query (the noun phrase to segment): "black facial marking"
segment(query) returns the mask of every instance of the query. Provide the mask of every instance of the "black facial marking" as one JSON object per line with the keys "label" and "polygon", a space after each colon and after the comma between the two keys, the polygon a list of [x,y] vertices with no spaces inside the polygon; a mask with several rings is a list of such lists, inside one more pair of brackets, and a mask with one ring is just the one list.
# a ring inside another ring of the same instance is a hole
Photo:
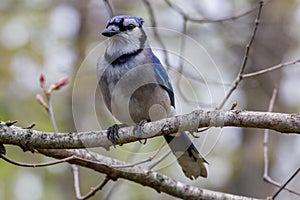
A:
{"label": "black facial marking", "polygon": [[114,25],[118,27],[119,27],[120,31],[124,31],[125,30],[123,25],[124,19],[125,18],[120,18],[117,20],[113,20],[109,21],[109,22],[106,27],[106,28],[112,25]]}
{"label": "black facial marking", "polygon": [[[138,27],[142,27],[143,22],[144,22],[142,18],[138,18],[133,16],[117,16],[108,21],[106,28],[107,28],[112,25],[117,26],[121,32],[129,30],[133,30],[134,28],[138,26]],[[134,19],[137,24],[129,24],[125,26],[124,25],[124,20],[127,19]]]}

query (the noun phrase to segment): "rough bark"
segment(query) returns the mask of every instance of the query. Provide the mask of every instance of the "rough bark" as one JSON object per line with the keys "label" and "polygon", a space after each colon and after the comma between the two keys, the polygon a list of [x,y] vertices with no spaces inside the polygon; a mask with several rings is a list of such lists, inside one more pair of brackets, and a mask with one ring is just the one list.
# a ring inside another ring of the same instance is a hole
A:
{"label": "rough bark", "polygon": [[[242,111],[236,110],[224,111],[220,110],[216,111],[204,111],[198,110],[187,114],[164,119],[157,121],[146,123],[142,128],[142,133],[139,138],[150,138],[186,130],[193,132],[199,128],[208,127],[222,127],[231,126],[249,128],[258,128],[274,130],[283,133],[300,133],[300,114],[289,114],[266,112]],[[21,128],[16,126],[7,126],[5,122],[0,122],[0,143],[5,144],[12,144],[20,146],[25,150],[40,149],[68,149],[81,148],[102,147],[107,148],[113,144],[107,139],[106,130],[98,131],[81,132],[59,133],[53,133]],[[115,144],[122,144],[137,141],[138,139],[137,134],[133,134],[134,127],[126,127],[120,129],[119,136],[115,142]]]}

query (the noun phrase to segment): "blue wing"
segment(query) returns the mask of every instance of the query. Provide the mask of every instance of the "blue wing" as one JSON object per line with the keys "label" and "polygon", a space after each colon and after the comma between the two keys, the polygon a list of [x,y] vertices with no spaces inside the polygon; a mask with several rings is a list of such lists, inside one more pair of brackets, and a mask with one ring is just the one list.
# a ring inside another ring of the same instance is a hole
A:
{"label": "blue wing", "polygon": [[171,83],[170,83],[168,75],[166,71],[162,65],[157,57],[153,54],[152,57],[152,63],[154,63],[154,72],[158,81],[158,82],[167,92],[169,96],[171,103],[172,106],[175,107],[175,101],[173,89]]}
{"label": "blue wing", "polygon": [[[164,136],[172,151],[175,155],[178,151],[183,155],[178,158],[178,162],[182,169],[185,175],[189,178],[193,180],[200,176],[207,177],[207,170],[204,164],[208,162],[200,155],[197,149],[192,142],[188,136],[186,132],[182,132],[182,134],[176,136],[168,135]],[[175,107],[175,102],[173,89],[166,71],[162,65],[157,57],[153,54],[151,59],[153,64],[154,73],[158,82],[167,92],[171,101],[171,105]]]}

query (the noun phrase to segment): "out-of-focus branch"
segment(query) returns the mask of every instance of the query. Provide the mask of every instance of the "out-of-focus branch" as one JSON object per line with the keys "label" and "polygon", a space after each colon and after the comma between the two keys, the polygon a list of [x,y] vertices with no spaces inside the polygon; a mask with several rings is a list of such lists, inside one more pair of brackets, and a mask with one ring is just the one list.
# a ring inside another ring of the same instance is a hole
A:
{"label": "out-of-focus branch", "polygon": [[210,200],[214,199],[241,200],[256,200],[252,198],[224,193],[199,188],[182,183],[174,180],[162,174],[152,171],[145,170],[140,167],[136,166],[132,166],[127,168],[112,168],[109,166],[116,165],[127,165],[127,163],[111,158],[107,157],[91,152],[87,152],[83,150],[47,150],[43,149],[45,150],[40,150],[41,153],[47,156],[59,159],[63,159],[67,157],[74,156],[79,159],[76,159],[69,161],[72,164],[80,165],[81,166],[92,169],[101,173],[107,174],[108,178],[115,180],[121,178],[129,180],[142,185],[150,187],[154,189],[159,192],[163,192],[171,195],[177,197],[184,199],[203,199]]}
{"label": "out-of-focus branch", "polygon": [[15,165],[16,166],[23,167],[34,168],[50,166],[60,164],[74,159],[74,157],[73,156],[69,157],[67,157],[63,159],[56,161],[49,162],[45,163],[39,163],[33,164],[23,163],[15,161],[12,160],[8,158],[2,154],[0,154],[0,158],[11,164]]}
{"label": "out-of-focus branch", "polygon": [[[253,12],[258,9],[260,9],[260,5],[257,5],[253,6],[245,11],[241,12],[237,14],[222,18],[217,19],[199,18],[194,17],[189,15],[190,14],[185,13],[183,9],[178,6],[170,1],[171,0],[165,0],[166,4],[177,12],[189,21],[201,24],[204,23],[216,23],[228,21],[235,20],[252,13]],[[270,1],[265,1],[265,4],[271,1],[269,0]]]}
{"label": "out-of-focus branch", "polygon": [[[142,133],[139,138],[149,138],[176,133],[182,130],[186,130],[191,132],[195,131],[199,128],[208,127],[221,127],[230,126],[250,128],[258,128],[269,129],[284,133],[300,133],[300,114],[289,114],[265,112],[243,111],[239,110],[221,111],[223,110],[207,111],[197,110],[190,113],[147,123],[142,128]],[[77,148],[100,147],[107,148],[113,144],[107,139],[107,130],[97,131],[65,133],[53,133],[21,128],[16,126],[7,126],[4,122],[0,122],[0,143],[5,144],[12,144],[20,146],[23,150],[44,149],[72,149]],[[116,144],[120,144],[138,141],[138,136],[133,134],[134,126],[130,127],[121,128],[119,132],[119,138],[116,139]]]}
{"label": "out-of-focus branch", "polygon": [[285,190],[287,185],[289,185],[287,184],[291,182],[300,171],[300,166],[292,175],[280,188],[272,197],[272,199],[275,199],[284,188]]}
{"label": "out-of-focus branch", "polygon": [[74,180],[74,186],[77,200],[86,200],[93,196],[97,193],[97,191],[101,190],[111,179],[107,176],[106,177],[103,181],[96,186],[91,188],[89,192],[86,195],[82,196],[80,190],[79,171],[78,166],[74,164],[71,164],[72,168]]}
{"label": "out-of-focus branch", "polygon": [[248,78],[260,75],[271,72],[272,71],[280,69],[284,67],[292,65],[297,64],[300,62],[300,59],[298,59],[296,60],[287,62],[278,64],[279,65],[272,66],[265,69],[254,72],[249,73],[245,74],[242,75],[242,78]]}
{"label": "out-of-focus branch", "polygon": [[249,41],[246,46],[244,55],[243,60],[241,65],[240,70],[236,78],[233,82],[231,87],[218,107],[218,109],[224,108],[223,107],[229,98],[236,89],[243,78],[242,74],[244,73],[246,66],[247,66],[249,53],[254,40],[259,26],[260,19],[264,2],[265,1],[261,0],[259,3],[259,7],[257,15],[255,20],[255,24],[250,37]]}
{"label": "out-of-focus branch", "polygon": [[149,157],[145,159],[144,160],[129,164],[129,165],[113,166],[111,167],[115,168],[119,168],[130,167],[139,165],[144,163],[151,162],[161,151],[166,144],[166,142],[165,140],[161,146],[160,146],[156,152]]}
{"label": "out-of-focus branch", "polygon": [[[277,187],[281,188],[282,186],[277,182],[272,179],[269,175],[269,167],[268,148],[268,143],[269,133],[269,129],[265,129],[264,134],[263,145],[264,163],[264,168],[263,179],[267,182]],[[278,87],[279,86],[275,85],[273,91],[270,101],[268,109],[268,112],[271,112],[273,109],[278,91]],[[286,190],[295,194],[300,195],[300,193],[296,191],[292,190],[288,188],[283,188]]]}

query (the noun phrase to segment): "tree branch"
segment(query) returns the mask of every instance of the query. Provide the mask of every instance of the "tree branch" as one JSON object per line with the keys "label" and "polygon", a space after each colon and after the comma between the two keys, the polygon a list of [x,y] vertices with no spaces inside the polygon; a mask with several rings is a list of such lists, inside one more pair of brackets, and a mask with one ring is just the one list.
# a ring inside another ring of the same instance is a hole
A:
{"label": "tree branch", "polygon": [[252,198],[224,193],[199,188],[182,183],[174,180],[166,176],[159,173],[153,171],[149,171],[145,170],[140,167],[136,166],[132,166],[127,168],[113,168],[109,166],[116,165],[127,165],[127,163],[111,158],[107,157],[91,152],[87,152],[83,150],[49,150],[43,149],[38,151],[43,154],[55,158],[59,159],[63,159],[72,156],[76,158],[67,162],[89,168],[99,172],[107,174],[109,178],[113,180],[117,180],[118,178],[122,178],[133,181],[142,185],[150,187],[154,189],[158,192],[164,192],[173,196],[178,197],[184,199],[203,199],[210,200],[214,199],[233,200],[257,200]]}
{"label": "tree branch", "polygon": [[[283,133],[300,133],[300,114],[289,114],[266,112],[244,111],[236,110],[224,111],[220,110],[212,111],[207,111],[197,110],[187,114],[173,117],[147,123],[142,127],[142,133],[139,138],[150,138],[179,132],[185,130],[192,132],[204,127],[220,127],[231,126],[249,128],[258,128],[274,130]],[[21,128],[16,126],[9,126],[4,122],[0,122],[0,143],[5,144],[11,144],[20,146],[23,150],[44,149],[72,149],[79,148],[102,147],[107,148],[113,144],[107,139],[107,130],[98,131],[63,133],[54,133]],[[129,127],[121,128],[119,132],[119,138],[117,138],[116,144],[122,144],[137,141],[139,136],[132,134],[135,126]]]}

